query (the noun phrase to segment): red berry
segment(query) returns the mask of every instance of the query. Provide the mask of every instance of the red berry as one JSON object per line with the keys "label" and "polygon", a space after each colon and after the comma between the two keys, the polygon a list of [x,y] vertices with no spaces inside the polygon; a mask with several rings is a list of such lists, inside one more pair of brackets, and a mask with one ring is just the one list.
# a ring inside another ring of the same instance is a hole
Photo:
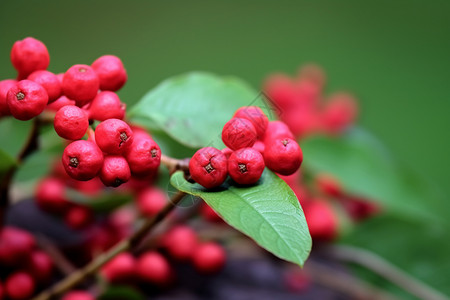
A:
{"label": "red berry", "polygon": [[70,140],[78,140],[82,138],[85,134],[89,126],[89,122],[87,114],[80,108],[76,106],[63,106],[56,114],[54,120],[54,128],[57,134],[61,137]]}
{"label": "red berry", "polygon": [[77,105],[81,107],[86,104],[93,99],[94,99],[97,94],[99,87],[99,80],[97,75],[91,67],[87,65],[74,65],[68,69],[64,75],[62,87],[63,89],[63,93],[69,98],[76,101]]}
{"label": "red berry", "polygon": [[257,141],[256,141],[254,145],[251,147],[256,150],[262,154],[263,154],[265,149],[265,143],[259,140]]}
{"label": "red berry", "polygon": [[326,131],[333,134],[340,133],[351,125],[355,121],[357,114],[357,105],[355,100],[352,96],[345,93],[339,93],[331,96],[329,101],[324,109],[322,116],[323,125]]}
{"label": "red berry", "polygon": [[329,203],[321,200],[315,200],[304,204],[303,207],[306,219],[311,236],[313,239],[324,240],[328,241],[333,239],[337,236],[338,222],[337,218],[334,212]]}
{"label": "red berry", "polygon": [[75,205],[68,210],[64,217],[66,224],[71,228],[77,230],[84,228],[92,222],[93,216],[91,209],[87,207],[79,205]]}
{"label": "red berry", "polygon": [[225,264],[226,258],[226,254],[223,248],[219,245],[212,242],[199,245],[195,250],[192,260],[193,263],[198,272],[206,274],[210,274],[219,272],[223,268]]}
{"label": "red berry", "polygon": [[210,222],[221,222],[222,220],[222,219],[208,204],[204,203],[203,202],[200,208],[200,212],[204,219]]}
{"label": "red berry", "polygon": [[231,149],[236,150],[241,148],[250,147],[254,144],[257,138],[256,130],[252,123],[249,120],[240,118],[233,118],[227,122],[223,128],[222,135],[222,139],[225,145]]}
{"label": "red berry", "polygon": [[264,160],[267,167],[271,170],[282,175],[289,175],[295,173],[299,168],[301,164],[303,159],[303,155],[300,147],[297,142],[293,140],[288,138],[282,139],[277,139],[270,143],[265,145]]}
{"label": "red berry", "polygon": [[62,96],[58,98],[58,99],[51,103],[47,105],[46,109],[52,111],[56,112],[60,109],[65,106],[70,105],[74,106],[76,103],[75,101],[71,100],[65,96]]}
{"label": "red berry", "polygon": [[342,188],[340,184],[336,178],[331,175],[327,174],[318,174],[315,179],[316,183],[317,186],[320,191],[326,195],[333,197],[340,197],[342,194]]}
{"label": "red berry", "polygon": [[164,258],[161,254],[152,251],[144,253],[137,261],[136,268],[137,274],[142,281],[160,285],[165,285],[170,282],[171,278],[171,268],[166,258]]}
{"label": "red berry", "polygon": [[228,171],[230,176],[236,183],[245,185],[252,184],[256,183],[260,178],[265,168],[264,159],[261,153],[256,150],[252,148],[245,148],[234,151],[228,160]]}
{"label": "red berry", "polygon": [[33,236],[29,233],[23,230],[17,228],[11,227],[4,227],[0,233],[0,264],[11,266],[19,264],[28,257],[32,250],[35,246],[35,240]]}
{"label": "red berry", "polygon": [[27,79],[35,82],[41,85],[47,92],[49,100],[47,101],[50,103],[54,101],[60,97],[62,92],[61,84],[59,80],[55,74],[49,71],[45,70],[40,70],[34,72],[29,75]]}
{"label": "red berry", "polygon": [[68,208],[69,204],[65,196],[66,191],[66,187],[63,181],[57,178],[49,177],[42,180],[37,186],[36,193],[35,195],[38,206],[45,211],[56,213],[61,213],[65,212]]}
{"label": "red berry", "polygon": [[104,91],[97,94],[97,95],[93,100],[89,108],[89,115],[90,119],[101,121],[114,118],[117,119],[123,119],[125,115],[126,104],[122,103],[116,93],[108,91]]}
{"label": "red berry", "polygon": [[46,282],[50,280],[52,275],[53,267],[53,263],[51,257],[46,253],[42,251],[37,250],[32,252],[29,260],[26,265],[26,269],[33,277],[37,281],[42,282]]}
{"label": "red berry", "polygon": [[149,138],[138,138],[134,135],[134,140],[130,148],[126,153],[126,158],[130,166],[132,173],[136,175],[146,175],[153,174],[157,172],[160,164],[161,158],[161,151],[159,146],[153,139]]}
{"label": "red berry", "polygon": [[90,293],[83,291],[72,291],[67,293],[66,293],[62,299],[63,300],[95,300],[94,295],[93,297]]}
{"label": "red berry", "polygon": [[23,79],[33,72],[39,70],[44,70],[48,67],[50,60],[49,54],[47,49],[45,45],[40,41],[30,37],[25,38],[25,39],[15,42],[11,50],[10,57],[12,63],[14,67],[18,72],[18,78]]}
{"label": "red berry", "polygon": [[132,254],[128,252],[124,252],[119,254],[101,268],[100,273],[110,282],[115,283],[122,282],[126,282],[133,278],[136,270],[136,261]]}
{"label": "red berry", "polygon": [[206,188],[213,188],[219,186],[224,182],[226,178],[228,173],[227,166],[227,159],[225,155],[219,150],[215,148],[211,147],[207,147],[198,150],[191,159],[189,163],[189,169],[192,179],[201,185]]}
{"label": "red berry", "polygon": [[269,98],[283,109],[287,110],[294,106],[297,99],[297,91],[295,83],[292,79],[287,76],[283,74],[275,74],[266,80],[264,84],[264,89]]}
{"label": "red berry", "polygon": [[151,217],[158,213],[165,207],[168,202],[167,196],[165,192],[159,188],[153,187],[147,187],[147,188],[139,192],[137,196],[137,206],[141,214],[146,217]]}
{"label": "red berry", "polygon": [[118,57],[111,55],[104,55],[99,58],[93,62],[92,67],[98,75],[100,82],[100,90],[116,91],[120,89],[124,85],[127,80],[127,74],[122,62]]}
{"label": "red berry", "polygon": [[178,260],[183,261],[187,260],[191,258],[195,250],[198,243],[198,239],[196,234],[193,229],[185,225],[178,225],[167,232],[164,236],[162,240],[162,245],[172,257]]}
{"label": "red berry", "polygon": [[11,300],[21,300],[30,299],[34,292],[35,287],[35,283],[32,277],[28,273],[22,272],[17,272],[10,275],[7,279],[5,283],[5,287],[6,293]]}
{"label": "red berry", "polygon": [[344,208],[349,215],[355,222],[359,222],[377,214],[381,211],[381,207],[377,203],[371,202],[363,198],[355,197],[346,197],[340,201]]}
{"label": "red berry", "polygon": [[263,138],[269,122],[268,118],[260,108],[256,106],[251,106],[247,107],[242,107],[238,109],[235,113],[233,117],[236,118],[240,118],[249,120],[252,123],[256,130],[257,134],[257,138],[259,139]]}
{"label": "red berry", "polygon": [[0,117],[10,115],[9,107],[7,101],[7,94],[9,90],[17,84],[17,80],[15,80],[9,79],[0,81]]}
{"label": "red berry", "polygon": [[226,156],[227,160],[233,152],[234,151],[229,148],[225,148],[220,151]]}
{"label": "red berry", "polygon": [[91,179],[95,177],[99,172],[102,167],[103,163],[103,156],[102,152],[96,144],[92,142],[83,140],[80,140],[70,143],[65,149],[62,158],[62,162],[65,169],[68,175],[74,179],[86,181]]}
{"label": "red berry", "polygon": [[286,138],[295,139],[294,135],[293,135],[288,126],[284,123],[280,121],[271,121],[269,123],[263,140],[265,144],[269,144],[273,142],[273,140],[281,138],[281,139]]}
{"label": "red berry", "polygon": [[95,139],[97,144],[103,152],[110,154],[122,154],[126,152],[131,146],[133,142],[133,134],[128,124],[121,120],[117,119],[109,119],[102,122],[96,127],[95,134]]}
{"label": "red berry", "polygon": [[9,109],[12,115],[17,119],[25,121],[25,120],[29,120],[38,115],[44,110],[48,102],[48,96],[46,90],[40,85],[32,81],[28,80],[22,80],[17,83],[14,87],[10,88],[7,94],[7,101]]}
{"label": "red berry", "polygon": [[124,157],[120,156],[106,156],[102,167],[100,171],[99,177],[105,186],[117,187],[126,182],[130,179],[131,175],[130,169],[128,163]]}

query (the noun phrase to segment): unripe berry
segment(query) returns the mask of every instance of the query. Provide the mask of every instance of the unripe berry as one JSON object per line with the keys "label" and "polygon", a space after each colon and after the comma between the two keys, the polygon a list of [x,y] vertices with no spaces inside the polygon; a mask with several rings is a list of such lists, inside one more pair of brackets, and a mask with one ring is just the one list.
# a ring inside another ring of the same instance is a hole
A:
{"label": "unripe berry", "polygon": [[89,126],[89,122],[88,117],[85,111],[80,108],[76,106],[63,106],[56,114],[54,120],[54,128],[57,134],[61,137],[70,140],[78,140],[82,138],[85,134]]}
{"label": "unripe berry", "polygon": [[282,175],[289,175],[295,173],[301,165],[303,159],[303,155],[300,147],[297,142],[288,138],[283,139],[276,139],[271,143],[265,145],[264,160],[267,167],[271,170]]}
{"label": "unripe berry", "polygon": [[66,224],[71,228],[75,230],[77,230],[81,229],[85,227],[91,223],[93,219],[93,215],[91,210],[87,207],[79,205],[75,205],[68,210],[64,217]]}
{"label": "unripe berry", "polygon": [[242,107],[238,109],[235,113],[233,117],[236,118],[240,118],[249,120],[253,125],[256,130],[257,135],[257,139],[259,139],[263,138],[269,122],[268,118],[260,108],[256,106],[251,106],[247,107]]}
{"label": "unripe berry", "polygon": [[113,92],[107,91],[102,92],[98,93],[91,103],[89,107],[89,118],[95,120],[102,121],[113,118],[118,119],[123,119],[125,115],[125,111],[126,105],[121,102],[117,94]]}
{"label": "unripe berry", "polygon": [[68,69],[64,75],[62,87],[64,94],[69,98],[76,101],[77,105],[81,107],[86,104],[93,99],[94,99],[97,94],[99,87],[99,80],[97,75],[91,67],[87,65],[74,65]]}
{"label": "unripe berry", "polygon": [[104,55],[99,58],[92,63],[92,67],[98,75],[100,82],[100,90],[116,91],[120,89],[124,85],[127,80],[127,74],[122,62],[118,57],[111,55]]}
{"label": "unripe berry", "polygon": [[126,153],[126,158],[129,164],[131,170],[133,174],[138,175],[147,175],[152,174],[157,172],[160,164],[161,158],[161,151],[159,146],[153,139],[149,138],[138,138],[134,136],[134,140],[128,151]]}
{"label": "unripe berry", "polygon": [[53,263],[51,257],[46,253],[42,251],[36,250],[31,253],[29,260],[26,265],[26,268],[30,275],[32,275],[35,280],[41,282],[46,282],[50,280],[52,275],[53,267]]}
{"label": "unripe berry", "polygon": [[51,111],[56,112],[62,108],[63,107],[69,105],[73,106],[77,103],[75,101],[71,100],[65,96],[62,96],[58,98],[58,99],[51,103],[47,105],[46,110],[50,110]]}
{"label": "unripe berry", "polygon": [[49,54],[47,48],[42,42],[31,37],[27,37],[25,39],[15,42],[11,50],[10,57],[12,63],[14,67],[18,72],[18,78],[23,79],[33,72],[37,70],[44,70],[48,67],[50,60]]}
{"label": "unripe berry", "polygon": [[103,156],[102,152],[96,144],[92,142],[83,140],[79,140],[69,144],[65,149],[62,158],[62,162],[64,167],[66,171],[69,176],[75,179],[84,181],[89,180],[95,177],[99,172],[102,167],[103,163]]}
{"label": "unripe berry", "polygon": [[189,169],[192,179],[201,185],[206,188],[213,188],[219,186],[224,182],[226,178],[228,173],[227,166],[227,159],[225,155],[219,150],[215,148],[211,147],[207,147],[198,150],[191,159],[189,163]]}
{"label": "unripe berry", "polygon": [[311,236],[313,239],[324,240],[328,241],[333,239],[337,236],[338,232],[338,221],[336,216],[334,212],[329,203],[321,200],[315,200],[303,205],[303,207],[306,219]]}
{"label": "unripe berry", "polygon": [[236,150],[241,148],[250,147],[254,144],[257,138],[256,130],[252,123],[249,120],[240,118],[233,118],[225,124],[223,128],[222,135],[222,139],[225,145],[231,149]]}
{"label": "unripe berry", "polygon": [[137,269],[136,270],[138,276],[142,281],[151,283],[159,285],[165,285],[169,283],[171,279],[171,275],[172,271],[167,259],[157,252],[152,251],[145,253],[138,258],[136,265]]}
{"label": "unripe berry", "polygon": [[7,279],[5,283],[5,287],[6,293],[11,300],[21,300],[30,299],[34,292],[35,287],[35,283],[32,277],[28,273],[22,272],[17,272],[10,275]]}
{"label": "unripe berry", "polygon": [[260,178],[265,168],[264,159],[260,152],[252,148],[244,148],[234,151],[228,160],[228,171],[230,176],[236,183],[245,185],[252,184],[256,183]]}
{"label": "unripe berry", "polygon": [[120,156],[106,156],[102,167],[100,171],[99,177],[105,186],[117,187],[126,182],[130,179],[131,175],[130,169],[128,163],[124,157]]}
{"label": "unripe berry", "polygon": [[63,181],[59,179],[51,177],[49,177],[42,180],[37,186],[35,197],[37,203],[40,208],[46,211],[53,213],[62,213],[66,211],[69,207],[69,203],[65,197],[66,187]]}
{"label": "unripe berry", "polygon": [[159,212],[164,208],[168,201],[166,193],[162,190],[158,188],[154,187],[147,187],[147,188],[139,192],[137,196],[137,206],[139,211],[143,216],[147,217],[151,217],[155,215]]}
{"label": "unripe berry", "polygon": [[195,233],[193,229],[185,225],[178,225],[166,233],[161,241],[162,245],[173,258],[178,260],[183,261],[190,259],[196,249],[198,242],[197,234]]}
{"label": "unripe berry", "polygon": [[4,227],[0,232],[0,264],[9,266],[13,266],[19,264],[28,257],[32,250],[35,246],[35,240],[33,236],[29,233],[23,230],[17,228],[11,227]]}
{"label": "unripe berry", "polygon": [[294,135],[292,133],[289,128],[284,122],[278,121],[270,121],[268,125],[263,141],[265,144],[269,144],[273,142],[276,139],[281,139],[286,138],[295,139]]}
{"label": "unripe berry", "polygon": [[62,299],[60,300],[95,300],[94,295],[93,297],[90,293],[83,291],[72,291],[67,293],[66,293]]}
{"label": "unripe berry", "polygon": [[60,97],[62,92],[61,84],[56,75],[50,71],[44,70],[40,70],[34,72],[29,75],[27,79],[35,82],[39,84],[47,91],[48,97],[48,102],[50,103],[54,101]]}
{"label": "unripe berry", "polygon": [[25,121],[25,120],[29,120],[38,115],[44,110],[48,102],[48,96],[46,90],[40,85],[32,81],[26,80],[22,80],[17,83],[14,87],[10,88],[7,94],[7,101],[9,109],[12,115],[17,119]]}
{"label": "unripe berry", "polygon": [[131,146],[133,142],[133,134],[128,124],[121,120],[117,119],[109,119],[100,123],[96,128],[95,132],[95,136],[96,142],[102,151],[111,154],[122,154],[126,152]]}
{"label": "unripe berry", "polygon": [[100,272],[108,281],[113,283],[124,282],[131,280],[134,276],[136,269],[136,261],[132,254],[128,252],[124,252],[119,254],[101,268]]}
{"label": "unripe berry", "polygon": [[17,80],[15,80],[9,79],[0,81],[0,117],[10,115],[9,107],[7,101],[7,94],[9,90],[17,84]]}
{"label": "unripe berry", "polygon": [[213,242],[209,242],[200,245],[195,249],[192,260],[193,263],[198,272],[206,274],[211,274],[219,272],[223,268],[225,264],[226,258],[226,254],[223,248],[219,245]]}

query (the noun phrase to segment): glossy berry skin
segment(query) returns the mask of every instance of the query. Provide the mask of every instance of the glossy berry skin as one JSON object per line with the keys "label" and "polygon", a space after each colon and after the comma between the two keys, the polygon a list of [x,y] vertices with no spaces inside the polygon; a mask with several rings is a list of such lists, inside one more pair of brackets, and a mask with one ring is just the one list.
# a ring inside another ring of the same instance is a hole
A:
{"label": "glossy berry skin", "polygon": [[10,113],[17,119],[25,121],[25,120],[29,120],[38,115],[44,110],[48,102],[48,96],[46,90],[40,85],[32,81],[26,80],[22,80],[17,83],[14,87],[10,88],[7,94],[7,101]]}
{"label": "glossy berry skin", "polygon": [[7,101],[7,94],[10,88],[14,87],[17,83],[17,80],[8,79],[0,81],[0,117],[10,115],[10,113]]}
{"label": "glossy berry skin", "polygon": [[253,184],[257,182],[260,178],[264,170],[265,166],[264,159],[261,153],[255,149],[251,148],[244,148],[234,151],[228,160],[228,171],[230,176],[236,183],[246,185]]}
{"label": "glossy berry skin", "polygon": [[133,279],[136,269],[136,260],[132,254],[128,252],[124,252],[119,254],[101,268],[100,272],[108,281],[112,283],[127,282]]}
{"label": "glossy berry skin", "polygon": [[165,285],[170,282],[172,273],[171,268],[166,258],[157,252],[151,251],[145,253],[138,258],[136,265],[136,274],[142,281],[159,285]]}
{"label": "glossy berry skin", "polygon": [[118,119],[109,119],[102,122],[96,127],[95,134],[95,139],[97,144],[102,151],[109,154],[116,154],[120,155],[126,152],[131,146],[133,142],[133,134],[131,129],[129,125],[123,121]]}
{"label": "glossy berry skin", "polygon": [[113,187],[117,187],[129,180],[131,176],[131,172],[128,163],[124,157],[120,156],[107,156],[104,158],[104,162],[99,174],[101,180],[105,186]]}
{"label": "glossy berry skin", "polygon": [[72,291],[67,293],[66,293],[62,299],[60,300],[95,300],[94,295],[93,297],[90,293],[83,291]]}
{"label": "glossy berry skin", "polygon": [[55,74],[49,71],[45,70],[39,70],[30,74],[27,79],[35,82],[41,85],[47,92],[49,98],[48,103],[53,102],[61,96],[62,90],[61,84],[59,80]]}
{"label": "glossy berry skin", "polygon": [[322,200],[316,199],[303,205],[305,215],[309,230],[312,238],[318,240],[324,240],[328,241],[332,240],[337,236],[338,232],[338,222],[337,218],[335,214],[329,203]]}
{"label": "glossy berry skin", "polygon": [[10,275],[7,279],[5,283],[5,288],[7,296],[8,294],[8,299],[15,300],[21,300],[30,299],[34,292],[35,288],[35,283],[32,277],[28,273],[22,272],[17,272]]}
{"label": "glossy berry skin", "polygon": [[265,145],[264,160],[267,167],[271,170],[282,175],[290,175],[296,172],[299,168],[302,162],[303,158],[302,150],[301,149],[297,142],[288,138],[283,139],[277,139],[270,143]]}
{"label": "glossy berry skin", "polygon": [[52,275],[53,269],[53,263],[51,257],[43,251],[36,250],[31,253],[29,260],[26,264],[26,269],[33,278],[37,281],[42,282],[46,282],[50,280]]}
{"label": "glossy berry skin", "polygon": [[10,57],[12,63],[14,67],[18,72],[18,79],[24,79],[33,72],[39,70],[44,70],[48,67],[50,60],[49,54],[47,48],[42,42],[31,37],[28,37],[24,39],[15,42],[11,50]]}
{"label": "glossy berry skin", "polygon": [[29,233],[25,231],[18,228],[12,227],[4,227],[0,232],[0,265],[14,266],[21,263],[25,259],[28,257],[32,250],[35,246],[35,241],[33,236]]}
{"label": "glossy berry skin", "polygon": [[249,120],[240,118],[233,118],[225,124],[223,128],[222,135],[222,139],[225,145],[229,148],[233,150],[237,150],[241,148],[250,147],[254,144],[257,138],[256,130],[252,123]]}
{"label": "glossy berry skin", "polygon": [[66,105],[72,105],[72,106],[76,105],[76,102],[72,100],[71,100],[65,96],[62,96],[58,98],[58,99],[51,103],[47,105],[46,110],[56,112]]}
{"label": "glossy berry skin", "polygon": [[193,264],[197,271],[203,274],[213,274],[219,272],[224,267],[226,259],[226,254],[223,248],[219,245],[212,242],[199,245],[195,250],[192,260]]}
{"label": "glossy berry skin", "polygon": [[137,198],[137,206],[139,211],[143,216],[147,217],[151,217],[155,215],[159,212],[165,207],[168,202],[166,193],[162,190],[158,188],[154,187],[148,187],[138,193]]}
{"label": "glossy berry skin", "polygon": [[252,123],[256,130],[257,135],[257,139],[259,139],[263,138],[269,122],[268,118],[260,108],[256,106],[251,106],[247,107],[242,107],[238,109],[235,113],[233,117],[236,118],[241,118],[249,120]]}
{"label": "glossy berry skin", "polygon": [[54,128],[57,134],[61,137],[65,139],[72,140],[78,140],[82,138],[85,134],[89,126],[89,122],[88,117],[85,111],[80,108],[76,106],[64,106],[55,114],[54,123]]}
{"label": "glossy berry skin", "polygon": [[91,103],[89,107],[89,118],[95,120],[102,121],[113,118],[122,120],[124,118],[126,105],[121,102],[117,94],[113,92],[107,91],[102,92],[98,93]]}
{"label": "glossy berry skin", "polygon": [[150,138],[141,137],[141,138],[134,137],[134,141],[128,150],[125,156],[129,164],[131,170],[133,174],[138,175],[146,175],[153,174],[157,172],[160,165],[161,157],[161,152],[160,148],[156,142]]}
{"label": "glossy berry skin", "polygon": [[269,144],[273,142],[273,140],[286,138],[295,139],[294,135],[292,133],[289,128],[284,122],[278,121],[270,121],[268,125],[263,141],[265,144]]}
{"label": "glossy berry skin", "polygon": [[198,244],[198,240],[197,235],[193,229],[188,226],[184,225],[178,225],[167,232],[163,238],[161,242],[162,245],[170,255],[173,258],[180,261],[185,261],[190,259],[193,255],[196,248]]}
{"label": "glossy berry skin", "polygon": [[69,203],[65,196],[66,191],[66,187],[65,183],[61,180],[53,177],[49,177],[42,180],[37,186],[35,195],[36,201],[38,206],[45,211],[57,214],[65,212],[69,207]]}
{"label": "glossy berry skin", "polygon": [[215,148],[211,147],[207,147],[198,150],[192,157],[189,163],[189,169],[192,179],[201,185],[206,188],[213,188],[219,186],[224,182],[227,177],[228,173],[227,159],[225,155],[219,150]]}
{"label": "glossy berry skin", "polygon": [[99,87],[99,80],[97,75],[91,67],[87,65],[74,65],[68,69],[64,75],[62,85],[63,93],[69,98],[76,101],[77,105],[81,107],[86,104],[93,99],[94,99],[97,94]]}
{"label": "glossy berry skin", "polygon": [[95,143],[89,141],[81,140],[70,143],[65,149],[62,158],[62,162],[65,169],[68,175],[74,179],[79,180],[86,181],[91,179],[95,177],[99,172],[102,167],[103,163],[103,153]]}
{"label": "glossy berry skin", "polygon": [[98,75],[100,82],[100,89],[110,91],[117,91],[126,83],[127,79],[127,74],[122,62],[118,57],[111,55],[105,55],[100,57],[92,63],[92,67]]}
{"label": "glossy berry skin", "polygon": [[93,215],[91,210],[87,207],[79,205],[75,205],[68,210],[64,217],[66,224],[71,228],[75,230],[79,230],[84,228],[89,225],[92,221],[93,219]]}

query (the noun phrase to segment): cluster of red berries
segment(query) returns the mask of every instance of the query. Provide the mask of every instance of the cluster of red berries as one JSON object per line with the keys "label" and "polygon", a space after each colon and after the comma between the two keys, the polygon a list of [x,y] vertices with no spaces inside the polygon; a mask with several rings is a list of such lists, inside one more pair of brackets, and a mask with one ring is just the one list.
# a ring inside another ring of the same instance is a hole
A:
{"label": "cluster of red berries", "polygon": [[213,188],[221,185],[229,175],[237,184],[248,185],[256,183],[260,178],[266,166],[271,170],[279,174],[288,175],[297,171],[301,164],[303,157],[301,149],[288,127],[281,121],[269,121],[267,117],[259,107],[251,106],[249,107],[242,107],[236,111],[232,119],[225,124],[222,133],[222,140],[227,147],[221,150],[211,147],[202,148],[195,153],[189,163],[189,169],[192,179],[206,188]]}
{"label": "cluster of red berries", "polygon": [[29,299],[35,292],[38,288],[43,287],[51,280],[53,272],[53,263],[50,255],[36,248],[36,242],[33,236],[27,232],[18,228],[12,227],[3,227],[0,231],[0,299],[20,300]]}

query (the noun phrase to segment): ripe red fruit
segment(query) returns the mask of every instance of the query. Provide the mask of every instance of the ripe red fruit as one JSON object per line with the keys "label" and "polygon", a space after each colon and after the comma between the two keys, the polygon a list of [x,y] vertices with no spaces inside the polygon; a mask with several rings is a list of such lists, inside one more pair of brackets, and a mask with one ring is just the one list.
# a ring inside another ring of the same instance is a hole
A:
{"label": "ripe red fruit", "polygon": [[80,108],[76,106],[63,106],[56,114],[54,120],[54,128],[57,134],[61,137],[70,140],[78,140],[82,138],[85,134],[89,126],[89,122],[88,117],[85,111]]}
{"label": "ripe red fruit", "polygon": [[227,160],[233,152],[234,151],[228,148],[225,148],[220,151],[226,156]]}
{"label": "ripe red fruit", "polygon": [[157,252],[152,251],[145,253],[138,258],[136,265],[136,272],[138,276],[142,281],[151,283],[159,285],[165,285],[170,282],[172,273],[171,268],[166,258]]}
{"label": "ripe red fruit", "polygon": [[0,81],[0,117],[9,115],[12,113],[10,113],[7,101],[7,94],[10,88],[14,87],[17,83],[17,80],[8,79]]}
{"label": "ripe red fruit", "polygon": [[133,134],[131,129],[129,125],[123,121],[118,119],[109,119],[102,122],[96,127],[95,134],[95,139],[97,144],[103,152],[110,154],[122,154],[126,152],[131,146],[133,142]]}
{"label": "ripe red fruit", "polygon": [[102,167],[103,163],[103,153],[95,143],[89,141],[81,140],[70,143],[65,149],[62,158],[62,162],[65,169],[68,175],[74,179],[86,181],[91,179],[95,177],[99,172]]}
{"label": "ripe red fruit", "polygon": [[89,110],[89,118],[95,120],[102,121],[113,118],[118,119],[123,119],[125,115],[125,111],[126,105],[121,102],[117,94],[113,92],[107,91],[102,92],[98,93],[91,103]]}
{"label": "ripe red fruit", "polygon": [[30,275],[37,281],[42,282],[46,282],[50,280],[52,275],[53,267],[53,263],[51,257],[43,251],[36,250],[32,252],[28,261],[26,264],[26,268]]}
{"label": "ripe red fruit", "polygon": [[74,106],[76,103],[75,101],[71,100],[65,96],[62,96],[58,98],[58,99],[51,103],[47,105],[46,109],[52,111],[56,112],[60,109],[65,106],[70,105]]}
{"label": "ripe red fruit", "polygon": [[193,264],[197,271],[201,273],[207,274],[211,274],[219,272],[223,268],[225,264],[226,258],[226,254],[223,248],[219,245],[212,242],[199,245],[195,250],[192,259]]}
{"label": "ripe red fruit", "polygon": [[324,174],[318,174],[315,179],[316,183],[317,186],[320,191],[326,195],[333,197],[339,197],[343,194],[342,188],[340,184],[336,178],[331,175],[323,173]]}
{"label": "ripe red fruit", "polygon": [[126,182],[130,179],[131,175],[130,169],[128,163],[124,157],[120,156],[106,156],[104,159],[103,165],[100,171],[99,177],[105,186],[117,187]]}
{"label": "ripe red fruit", "polygon": [[204,219],[210,222],[221,222],[223,221],[221,217],[207,204],[203,202],[200,208],[200,212]]}
{"label": "ripe red fruit", "polygon": [[99,87],[99,80],[97,75],[93,69],[89,65],[74,65],[68,69],[64,75],[62,85],[63,93],[69,98],[76,101],[77,105],[81,107],[86,104],[93,99],[94,99],[97,94]]}
{"label": "ripe red fruit", "polygon": [[49,71],[45,70],[39,70],[30,74],[27,79],[35,82],[39,84],[47,91],[48,97],[48,102],[50,103],[56,100],[61,96],[62,90],[61,84],[59,80],[55,74]]}
{"label": "ripe red fruit", "polygon": [[28,273],[22,272],[17,272],[12,274],[6,279],[5,286],[6,293],[11,300],[22,300],[29,299],[33,295],[35,287],[35,283],[32,277]]}
{"label": "ripe red fruit", "polygon": [[344,197],[341,201],[344,208],[349,215],[355,222],[359,222],[377,214],[381,211],[382,207],[376,203],[367,200],[367,199],[352,196],[350,197]]}
{"label": "ripe red fruit", "polygon": [[357,105],[355,99],[351,95],[344,93],[339,93],[331,96],[323,111],[322,118],[323,125],[326,131],[332,134],[340,133],[348,127],[354,122],[357,115]]}
{"label": "ripe red fruit", "polygon": [[231,149],[236,150],[241,148],[250,147],[254,144],[257,138],[256,130],[252,123],[249,120],[240,118],[233,118],[225,124],[223,128],[222,135],[222,139],[225,145]]}
{"label": "ripe red fruit", "polygon": [[33,236],[27,232],[23,230],[17,228],[11,227],[4,227],[0,232],[0,264],[10,266],[18,265],[19,264],[28,257],[32,250],[35,246],[35,240]]}
{"label": "ripe red fruit", "polygon": [[334,212],[329,203],[321,200],[313,200],[315,201],[308,202],[303,205],[303,207],[306,219],[311,236],[313,239],[324,240],[328,241],[332,240],[337,236],[338,222],[337,218]]}
{"label": "ripe red fruit", "polygon": [[139,211],[143,216],[147,217],[151,217],[160,212],[164,208],[168,201],[166,193],[162,190],[158,188],[154,187],[148,187],[138,193],[137,198],[137,206]]}
{"label": "ripe red fruit", "polygon": [[292,133],[289,128],[284,122],[278,121],[270,121],[268,125],[263,141],[265,144],[269,144],[273,142],[276,139],[282,139],[286,138],[295,139],[294,135]]}
{"label": "ripe red fruit", "polygon": [[32,81],[28,80],[19,81],[15,86],[10,88],[7,94],[7,101],[9,109],[12,115],[17,119],[25,121],[25,120],[29,120],[38,115],[44,110],[48,102],[48,96],[46,90],[40,85]]}
{"label": "ripe red fruit", "polygon": [[255,149],[251,148],[244,148],[234,151],[228,160],[228,171],[230,176],[236,183],[245,185],[252,184],[256,183],[260,178],[263,172],[265,167],[263,155]]}
{"label": "ripe red fruit", "polygon": [[132,173],[141,176],[156,173],[159,167],[161,159],[161,152],[160,148],[156,142],[150,138],[140,138],[134,137],[134,140],[130,147],[126,153],[126,158],[129,164]]}
{"label": "ripe red fruit", "polygon": [[201,185],[206,188],[213,188],[219,186],[224,182],[226,178],[228,173],[227,166],[227,159],[225,155],[219,150],[215,148],[211,147],[206,147],[198,150],[192,157],[189,163],[189,169],[192,179]]}
{"label": "ripe red fruit", "polygon": [[62,299],[63,300],[95,300],[94,295],[93,297],[90,293],[83,291],[75,291],[76,290],[66,293]]}
{"label": "ripe red fruit", "polygon": [[127,74],[122,62],[118,57],[111,55],[104,55],[99,58],[92,63],[92,67],[98,75],[100,82],[100,90],[116,91],[120,89],[124,85],[127,80]]}
{"label": "ripe red fruit", "polygon": [[265,143],[259,140],[257,141],[256,141],[254,145],[251,147],[256,150],[262,154],[263,154],[265,149]]}
{"label": "ripe red fruit", "polygon": [[66,199],[65,195],[66,187],[64,182],[57,178],[49,177],[42,180],[37,186],[35,195],[36,201],[39,207],[45,211],[56,213],[62,213],[66,211],[69,205],[69,203]]}
{"label": "ripe red fruit", "polygon": [[185,225],[178,225],[166,233],[161,241],[162,245],[173,258],[178,260],[183,261],[187,260],[191,258],[196,248],[198,241],[197,235],[193,229]]}
{"label": "ripe red fruit", "polygon": [[37,70],[44,70],[48,67],[50,60],[49,54],[47,48],[42,42],[31,37],[27,37],[25,39],[15,42],[11,50],[10,57],[12,63],[14,67],[18,72],[18,78],[23,79],[33,72]]}
{"label": "ripe red fruit", "polygon": [[259,139],[263,138],[269,122],[268,118],[260,108],[256,106],[250,106],[248,107],[242,107],[237,110],[234,115],[233,118],[240,118],[249,120],[252,123],[256,130],[257,134],[257,139]]}
{"label": "ripe red fruit", "polygon": [[64,217],[66,224],[71,228],[77,230],[84,228],[92,222],[93,216],[92,211],[87,207],[79,205],[75,205],[68,210]]}
{"label": "ripe red fruit", "polygon": [[271,170],[282,175],[290,175],[297,171],[301,164],[303,159],[303,155],[300,147],[297,142],[293,140],[288,138],[282,139],[277,139],[270,143],[265,145],[264,160],[267,167]]}
{"label": "ripe red fruit", "polygon": [[133,255],[129,252],[125,252],[119,254],[101,268],[100,273],[110,282],[115,283],[122,282],[126,282],[132,279],[135,273],[136,269],[136,261]]}

